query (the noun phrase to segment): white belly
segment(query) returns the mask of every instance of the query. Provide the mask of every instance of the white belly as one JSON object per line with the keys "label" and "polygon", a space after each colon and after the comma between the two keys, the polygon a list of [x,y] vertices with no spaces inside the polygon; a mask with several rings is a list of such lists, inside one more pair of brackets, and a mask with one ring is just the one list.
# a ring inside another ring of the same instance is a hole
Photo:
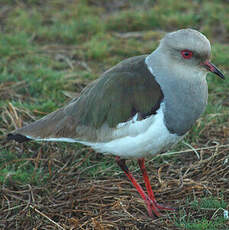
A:
{"label": "white belly", "polygon": [[[113,141],[92,143],[93,142],[79,142],[81,143],[90,146],[97,152],[105,154],[111,154],[125,158],[135,157],[138,158],[143,157],[149,155],[153,155],[165,151],[172,145],[179,141],[182,137],[175,134],[171,134],[166,127],[164,123],[164,116],[162,107],[165,105],[162,103],[156,115],[152,115],[146,119],[140,121],[136,121],[135,118],[128,122],[119,124],[115,130],[113,134],[115,139],[111,140]],[[118,138],[117,137],[123,132],[127,133],[128,135]]]}
{"label": "white belly", "polygon": [[112,130],[111,137],[112,141],[102,142],[93,142],[81,141],[77,139],[67,138],[64,137],[60,138],[51,138],[43,139],[35,138],[28,136],[26,137],[40,141],[54,141],[77,142],[89,146],[97,152],[105,154],[110,154],[121,157],[126,158],[140,158],[149,155],[153,155],[165,151],[174,144],[184,137],[175,134],[171,134],[167,128],[164,123],[164,116],[163,111],[164,103],[161,103],[160,107],[157,111],[157,113],[145,119],[139,121],[135,118],[137,118],[137,113],[132,120],[122,123],[118,124],[117,127]]}

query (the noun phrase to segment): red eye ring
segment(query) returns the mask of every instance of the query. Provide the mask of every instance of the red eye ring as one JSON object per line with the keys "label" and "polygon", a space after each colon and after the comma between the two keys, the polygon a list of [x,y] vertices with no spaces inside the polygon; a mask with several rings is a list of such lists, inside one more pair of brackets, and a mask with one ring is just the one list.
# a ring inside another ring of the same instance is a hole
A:
{"label": "red eye ring", "polygon": [[189,59],[193,56],[193,52],[189,50],[183,50],[182,49],[181,54],[184,59]]}

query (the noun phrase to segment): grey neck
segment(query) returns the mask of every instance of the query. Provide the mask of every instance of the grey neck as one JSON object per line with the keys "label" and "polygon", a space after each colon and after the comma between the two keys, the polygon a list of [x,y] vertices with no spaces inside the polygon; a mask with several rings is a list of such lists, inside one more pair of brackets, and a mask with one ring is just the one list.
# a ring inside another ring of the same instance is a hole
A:
{"label": "grey neck", "polygon": [[171,133],[175,133],[178,135],[184,135],[191,127],[194,123],[204,111],[207,103],[208,89],[206,79],[206,73],[198,69],[194,69],[188,66],[183,67],[172,60],[166,61],[167,60],[160,47],[147,57],[145,61],[151,73],[152,73],[162,89],[164,96],[164,101],[165,105],[164,108],[165,122],[166,126]]}

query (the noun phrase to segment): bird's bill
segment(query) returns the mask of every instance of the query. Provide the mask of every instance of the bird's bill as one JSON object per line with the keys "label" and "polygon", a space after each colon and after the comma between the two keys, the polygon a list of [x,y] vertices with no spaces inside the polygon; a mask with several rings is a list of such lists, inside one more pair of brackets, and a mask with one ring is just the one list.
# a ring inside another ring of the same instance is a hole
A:
{"label": "bird's bill", "polygon": [[208,60],[204,62],[203,65],[207,70],[219,76],[220,78],[225,79],[225,77],[219,69],[213,64],[209,61]]}

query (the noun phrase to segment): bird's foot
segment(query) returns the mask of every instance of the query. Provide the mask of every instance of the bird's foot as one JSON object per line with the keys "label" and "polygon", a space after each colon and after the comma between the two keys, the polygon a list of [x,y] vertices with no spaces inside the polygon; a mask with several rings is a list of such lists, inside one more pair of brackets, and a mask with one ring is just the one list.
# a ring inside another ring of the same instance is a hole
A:
{"label": "bird's foot", "polygon": [[152,201],[159,210],[166,210],[171,211],[175,211],[175,208],[169,207],[171,206],[166,206],[162,204],[158,204],[155,199],[154,201]]}
{"label": "bird's foot", "polygon": [[175,211],[175,209],[169,206],[165,206],[161,204],[158,204],[156,200],[154,199],[150,199],[148,196],[146,201],[147,209],[147,210],[150,217],[154,218],[155,216],[158,217],[163,216],[161,212],[159,211],[162,210]]}

